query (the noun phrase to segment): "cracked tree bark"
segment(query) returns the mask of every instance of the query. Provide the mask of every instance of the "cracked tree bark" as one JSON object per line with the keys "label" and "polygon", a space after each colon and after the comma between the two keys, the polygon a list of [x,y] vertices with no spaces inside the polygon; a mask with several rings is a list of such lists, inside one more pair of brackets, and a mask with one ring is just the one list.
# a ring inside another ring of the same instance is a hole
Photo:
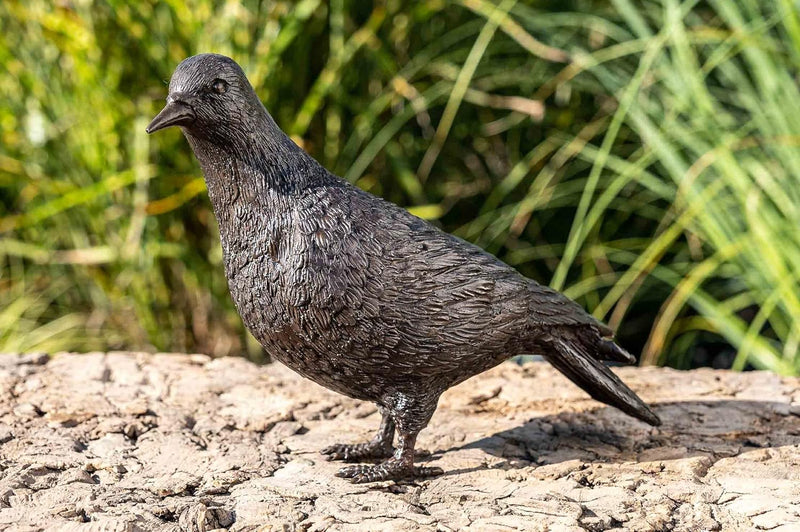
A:
{"label": "cracked tree bark", "polygon": [[333,394],[278,365],[258,367],[235,357],[213,360],[201,355],[150,355],[135,352],[79,355],[0,355],[0,528],[8,530],[255,530],[357,530],[800,530],[800,380],[759,372],[741,374],[708,370],[684,372],[653,368],[620,368],[623,379],[655,406],[665,423],[657,430],[595,402],[545,364],[505,364],[446,393],[428,429],[420,435],[419,446],[433,453],[424,460],[445,470],[441,477],[400,484],[354,485],[333,476],[340,464],[325,462],[317,451],[337,441],[365,442],[379,426],[376,407]]}

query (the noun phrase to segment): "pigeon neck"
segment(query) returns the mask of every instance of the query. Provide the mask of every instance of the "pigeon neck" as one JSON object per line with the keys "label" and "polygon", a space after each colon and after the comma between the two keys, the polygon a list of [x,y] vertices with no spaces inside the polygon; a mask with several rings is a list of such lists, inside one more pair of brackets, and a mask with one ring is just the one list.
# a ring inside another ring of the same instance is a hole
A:
{"label": "pigeon neck", "polygon": [[242,134],[228,141],[213,140],[196,135],[187,130],[183,130],[202,168],[212,200],[224,201],[226,197],[232,199],[268,191],[283,195],[295,194],[327,183],[333,178],[322,166],[287,137],[266,113],[258,127],[242,128]]}

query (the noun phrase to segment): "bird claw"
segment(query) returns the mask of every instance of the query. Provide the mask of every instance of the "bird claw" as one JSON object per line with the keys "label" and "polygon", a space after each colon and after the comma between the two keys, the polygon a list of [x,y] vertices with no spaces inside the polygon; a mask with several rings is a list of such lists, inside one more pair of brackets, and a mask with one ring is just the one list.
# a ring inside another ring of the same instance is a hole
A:
{"label": "bird claw", "polygon": [[369,442],[358,444],[335,444],[322,449],[321,454],[326,455],[326,460],[331,461],[335,460],[352,461],[374,458],[386,458],[393,455],[394,450],[391,445],[385,445],[378,442]]}
{"label": "bird claw", "polygon": [[393,458],[376,465],[355,465],[342,468],[336,473],[336,477],[349,478],[354,484],[384,481],[435,476],[443,474],[443,470],[440,467],[414,466],[398,459]]}

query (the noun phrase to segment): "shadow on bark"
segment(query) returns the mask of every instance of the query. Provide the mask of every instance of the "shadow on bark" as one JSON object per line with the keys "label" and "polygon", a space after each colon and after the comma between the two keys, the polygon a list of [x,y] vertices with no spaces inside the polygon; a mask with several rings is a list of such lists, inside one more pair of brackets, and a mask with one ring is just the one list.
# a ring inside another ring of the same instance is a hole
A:
{"label": "shadow on bark", "polygon": [[[647,462],[705,456],[715,459],[738,455],[749,450],[800,444],[800,415],[791,411],[788,403],[739,400],[719,400],[654,403],[655,411],[665,420],[662,427],[652,428],[609,407],[604,407],[577,413],[571,412],[532,418],[523,425],[463,445],[451,450],[480,448],[489,454],[507,459],[500,467],[515,468],[554,464],[572,460],[603,463]],[[444,474],[452,475],[482,469],[478,468],[449,471]]]}

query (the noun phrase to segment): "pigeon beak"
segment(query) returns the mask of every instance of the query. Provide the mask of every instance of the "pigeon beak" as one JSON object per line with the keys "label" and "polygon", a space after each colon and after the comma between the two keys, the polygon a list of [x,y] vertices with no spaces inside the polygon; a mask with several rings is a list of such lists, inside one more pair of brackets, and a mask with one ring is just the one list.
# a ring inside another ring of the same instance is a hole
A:
{"label": "pigeon beak", "polygon": [[168,100],[167,104],[162,110],[151,122],[146,129],[146,133],[151,134],[162,129],[176,125],[181,126],[185,126],[191,124],[196,118],[194,111],[191,106],[179,100]]}

